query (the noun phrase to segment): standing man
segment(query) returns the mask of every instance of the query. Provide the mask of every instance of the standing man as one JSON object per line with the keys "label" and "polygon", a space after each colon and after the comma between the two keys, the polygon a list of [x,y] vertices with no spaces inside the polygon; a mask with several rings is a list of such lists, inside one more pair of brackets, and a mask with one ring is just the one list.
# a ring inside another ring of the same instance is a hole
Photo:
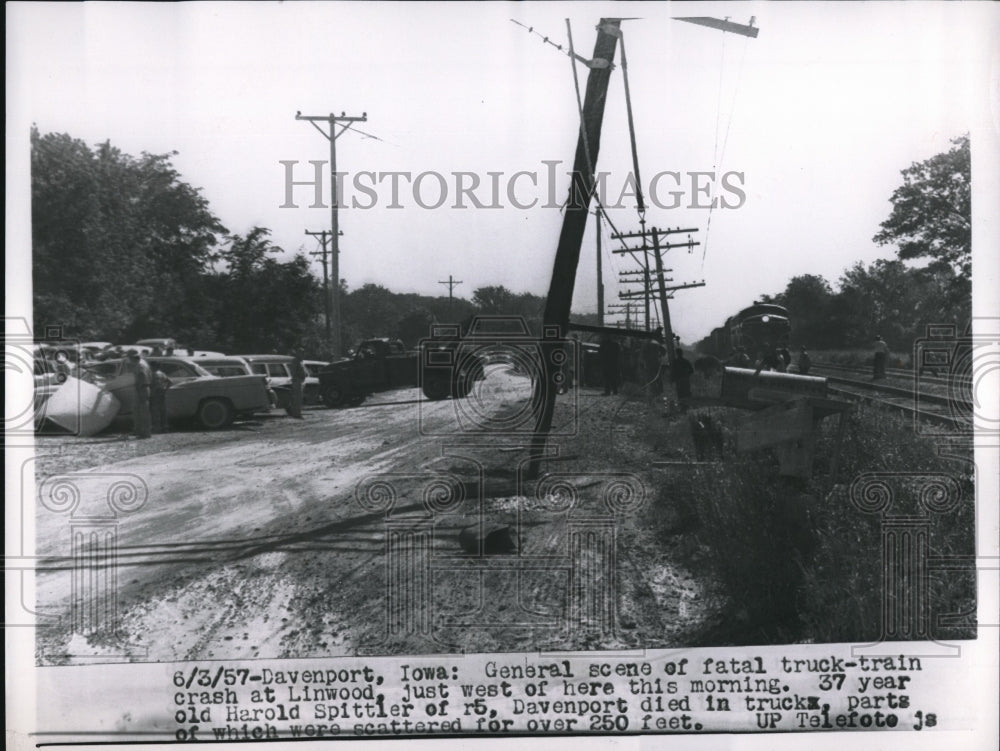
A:
{"label": "standing man", "polygon": [[807,375],[811,368],[811,359],[807,352],[806,347],[802,346],[800,350],[799,358],[797,364],[799,373],[803,375]]}
{"label": "standing man", "polygon": [[781,367],[779,368],[779,372],[787,372],[788,367],[791,365],[792,358],[790,352],[786,346],[783,344],[776,350],[781,362]]}
{"label": "standing man", "polygon": [[152,373],[149,366],[140,356],[136,350],[129,350],[127,356],[134,378],[133,433],[138,438],[143,439],[151,437],[151,423],[150,404]]}
{"label": "standing man", "polygon": [[164,433],[169,431],[165,400],[167,391],[171,385],[171,381],[161,369],[158,364],[153,364],[152,369],[152,378],[150,390],[150,408],[153,433]]}
{"label": "standing man", "polygon": [[599,358],[601,363],[604,387],[604,395],[613,394],[617,395],[619,382],[621,348],[617,341],[609,335],[605,335],[602,339],[599,349]]}
{"label": "standing man", "polygon": [[684,358],[682,349],[678,348],[675,352],[675,359],[671,367],[671,379],[674,383],[679,404],[682,412],[686,412],[689,404],[691,393],[690,380],[694,370],[690,362]]}
{"label": "standing man", "polygon": [[303,394],[304,382],[307,374],[302,362],[301,353],[297,351],[293,355],[293,359],[290,364],[291,374],[291,391],[288,404],[286,408],[286,413],[290,416],[297,419],[304,419],[302,414]]}
{"label": "standing man", "polygon": [[873,380],[883,378],[885,378],[886,364],[888,353],[888,346],[881,336],[877,334],[874,345],[874,365]]}

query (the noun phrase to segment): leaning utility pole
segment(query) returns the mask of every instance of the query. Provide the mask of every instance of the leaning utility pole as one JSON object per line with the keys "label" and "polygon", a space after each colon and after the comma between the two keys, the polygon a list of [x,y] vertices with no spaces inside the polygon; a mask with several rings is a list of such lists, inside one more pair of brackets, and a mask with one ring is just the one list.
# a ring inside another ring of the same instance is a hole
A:
{"label": "leaning utility pole", "polygon": [[527,470],[528,476],[537,476],[553,418],[555,403],[557,366],[553,363],[555,352],[561,345],[556,342],[548,344],[545,337],[554,334],[556,339],[568,336],[570,312],[582,241],[594,192],[596,171],[607,91],[620,30],[621,18],[605,18],[597,25],[597,35],[586,86],[569,196],[557,247],[552,276],[543,315],[542,350],[542,377],[536,381],[532,399],[540,409],[531,446],[531,457]]}
{"label": "leaning utility pole", "polygon": [[[296,120],[308,120],[330,143],[331,206],[331,228],[330,275],[332,283],[328,284],[327,290],[331,312],[330,330],[328,336],[333,357],[341,356],[341,335],[339,297],[340,290],[338,237],[340,233],[339,228],[335,143],[337,138],[347,130],[353,122],[365,122],[367,118],[366,113],[359,117],[347,116],[343,113],[339,116],[331,114],[320,116],[303,116],[300,112],[296,112]],[[324,131],[316,122],[326,120],[330,131]],[[337,123],[346,123],[339,132],[335,132]]]}
{"label": "leaning utility pole", "polygon": [[598,326],[604,326],[604,290],[602,270],[602,242],[601,209],[599,208],[594,211],[595,218],[596,234],[596,264],[597,286],[597,298]]}

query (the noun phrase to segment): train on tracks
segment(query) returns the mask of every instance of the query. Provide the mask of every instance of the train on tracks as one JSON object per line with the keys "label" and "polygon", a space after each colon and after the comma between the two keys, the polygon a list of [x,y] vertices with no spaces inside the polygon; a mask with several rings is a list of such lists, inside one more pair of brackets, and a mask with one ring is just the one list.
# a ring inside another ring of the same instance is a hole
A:
{"label": "train on tracks", "polygon": [[742,348],[751,358],[765,346],[776,347],[788,346],[791,329],[791,323],[787,309],[780,305],[769,303],[755,303],[726,320],[724,325],[713,330],[698,346],[699,352],[724,360],[729,359],[738,348]]}

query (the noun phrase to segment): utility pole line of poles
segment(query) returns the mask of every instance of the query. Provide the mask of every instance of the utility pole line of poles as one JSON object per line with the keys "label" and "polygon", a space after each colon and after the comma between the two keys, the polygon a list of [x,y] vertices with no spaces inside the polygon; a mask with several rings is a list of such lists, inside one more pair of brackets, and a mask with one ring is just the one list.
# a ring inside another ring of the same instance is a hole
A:
{"label": "utility pole line of poles", "polygon": [[324,303],[325,325],[325,333],[327,342],[330,342],[331,336],[331,298],[329,292],[328,252],[328,242],[332,235],[329,230],[323,230],[318,232],[306,230],[305,234],[310,236],[317,237],[321,244],[321,250],[309,253],[313,256],[320,256],[323,270],[324,286]]}
{"label": "utility pole line of poles", "polygon": [[453,292],[453,288],[458,285],[464,283],[460,280],[454,280],[452,275],[450,273],[447,281],[440,281],[437,283],[448,286],[449,296],[449,310],[452,310],[454,306]]}
{"label": "utility pole line of poles", "polygon": [[[341,135],[355,122],[367,122],[366,112],[359,117],[353,116],[346,116],[343,112],[338,116],[332,113],[320,116],[305,116],[298,112],[295,119],[308,121],[328,140],[330,147],[331,204],[331,229],[330,276],[332,283],[328,284],[327,291],[331,313],[330,329],[328,336],[332,357],[339,357],[342,353],[339,294],[340,290],[339,263],[339,226],[336,163],[336,139]],[[327,121],[329,131],[324,131],[316,122]],[[337,133],[336,128],[338,123],[345,123]]]}
{"label": "utility pole line of poles", "polygon": [[[609,315],[620,315],[623,311],[625,315],[625,328],[631,328],[631,324],[633,317],[632,313],[633,309],[637,309],[637,304],[630,302],[614,304],[607,305],[608,309]],[[619,328],[622,323],[618,323]]]}
{"label": "utility pole line of poles", "polygon": [[[655,227],[649,230],[643,229],[639,232],[614,234],[612,238],[622,241],[632,238],[641,238],[642,246],[638,248],[622,248],[614,253],[627,253],[644,252],[647,260],[645,269],[646,281],[647,329],[649,297],[653,294],[649,276],[648,252],[652,251],[655,263],[656,279],[658,285],[664,341],[667,351],[668,363],[673,364],[675,357],[674,336],[670,317],[666,281],[672,281],[665,278],[661,252],[677,247],[686,247],[690,249],[700,244],[689,239],[686,243],[660,244],[661,237],[681,233],[690,234],[698,230],[694,228],[681,228],[661,230]],[[679,289],[697,286],[705,286],[704,282],[695,284],[678,286],[672,289]],[[635,293],[625,293],[619,296],[626,300]],[[652,240],[651,246],[647,244],[647,238]]]}

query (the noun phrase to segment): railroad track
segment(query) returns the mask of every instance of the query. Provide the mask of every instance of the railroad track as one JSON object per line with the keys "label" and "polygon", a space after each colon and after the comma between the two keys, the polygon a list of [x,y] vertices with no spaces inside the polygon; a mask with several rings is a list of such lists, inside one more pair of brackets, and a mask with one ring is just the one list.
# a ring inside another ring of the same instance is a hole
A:
{"label": "railroad track", "polygon": [[[934,375],[922,375],[917,376],[917,381],[922,384],[933,385],[948,388],[960,387],[970,389],[972,381],[971,376],[956,374],[945,377]],[[813,369],[817,369],[848,373],[854,373],[860,376],[870,375],[871,371],[870,367],[863,368],[833,364],[824,362],[817,362],[813,364]],[[886,376],[913,381],[915,377],[913,370],[900,368],[886,368]]]}
{"label": "railroad track", "polygon": [[955,396],[947,396],[881,383],[836,376],[826,376],[829,391],[833,394],[856,401],[864,401],[881,405],[900,412],[914,419],[954,426],[960,428],[964,425],[971,425],[971,418],[973,407],[971,400]]}

